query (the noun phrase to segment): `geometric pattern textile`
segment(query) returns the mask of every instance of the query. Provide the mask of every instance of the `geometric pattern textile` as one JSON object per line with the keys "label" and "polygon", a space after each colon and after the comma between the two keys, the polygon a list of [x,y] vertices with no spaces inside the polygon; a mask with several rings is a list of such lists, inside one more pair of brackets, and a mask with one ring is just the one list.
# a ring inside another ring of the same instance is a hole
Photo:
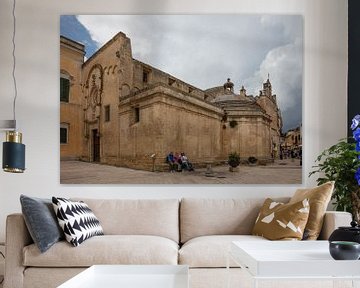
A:
{"label": "geometric pattern textile", "polygon": [[52,197],[52,201],[55,213],[58,220],[59,226],[63,229],[65,236],[66,240],[74,246],[78,246],[86,240],[94,236],[100,235],[104,235],[103,230],[98,219],[96,217],[90,208],[82,201],[78,202],[72,201],[68,199],[56,197]]}
{"label": "geometric pattern textile", "polygon": [[301,240],[303,236],[304,231],[309,215],[309,207],[310,209],[308,198],[295,203],[290,203],[286,204],[274,201],[268,197],[265,201],[256,220],[252,233],[254,235],[261,236],[270,240]]}

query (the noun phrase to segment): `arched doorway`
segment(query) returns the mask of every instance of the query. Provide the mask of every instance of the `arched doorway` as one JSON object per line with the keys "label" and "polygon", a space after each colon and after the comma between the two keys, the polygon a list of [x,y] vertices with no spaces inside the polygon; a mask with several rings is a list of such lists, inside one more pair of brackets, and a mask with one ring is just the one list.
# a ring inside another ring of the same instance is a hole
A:
{"label": "arched doorway", "polygon": [[95,162],[100,162],[100,140],[99,133],[98,129],[93,129],[92,132],[92,161]]}

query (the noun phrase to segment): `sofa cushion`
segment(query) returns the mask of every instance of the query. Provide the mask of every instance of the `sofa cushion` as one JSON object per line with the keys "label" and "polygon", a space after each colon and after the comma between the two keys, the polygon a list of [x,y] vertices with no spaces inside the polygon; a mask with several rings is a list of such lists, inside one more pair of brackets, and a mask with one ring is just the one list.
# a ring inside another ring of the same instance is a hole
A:
{"label": "sofa cushion", "polygon": [[315,240],[319,237],[323,224],[324,216],[328,205],[331,199],[332,194],[334,187],[334,181],[330,181],[323,184],[317,187],[309,189],[298,189],[290,200],[290,203],[294,203],[302,200],[306,198],[309,199],[310,208],[309,217],[305,229],[307,236],[304,240]]}
{"label": "sofa cushion", "polygon": [[105,235],[150,235],[166,237],[177,242],[179,241],[179,199],[141,199],[137,200],[123,199],[82,199],[76,198],[73,200],[80,200],[84,201],[98,218],[102,226]]}
{"label": "sofa cushion", "polygon": [[53,245],[60,240],[64,238],[64,234],[58,223],[53,207],[51,199],[43,199],[21,195],[20,200],[23,216],[27,227],[30,234],[34,242],[38,247],[41,252],[45,252]]}
{"label": "sofa cushion", "polygon": [[99,221],[91,210],[86,203],[79,201],[71,201],[67,199],[63,198],[56,197],[52,197],[53,206],[60,226],[63,230],[65,235],[66,240],[74,246],[78,246],[88,239],[95,236],[103,235],[103,230],[101,226]]}
{"label": "sofa cushion", "polygon": [[[269,241],[264,238],[259,236],[245,235],[215,235],[213,236],[203,236],[191,239],[183,245],[179,251],[179,264],[184,265],[188,265],[191,267],[201,268],[210,267],[216,268],[223,267],[227,267],[227,258],[230,247],[232,241]],[[229,265],[232,267],[240,267],[235,262],[231,260]]]}
{"label": "sofa cushion", "polygon": [[178,244],[171,240],[163,237],[155,236],[127,235],[105,235],[92,237],[76,248],[67,242],[63,241],[57,243],[50,249],[46,252],[41,254],[34,244],[25,247],[23,251],[23,261],[25,266],[48,267],[86,267],[97,264],[141,264],[145,265],[150,264],[167,264],[176,265],[178,258]]}
{"label": "sofa cushion", "polygon": [[303,236],[304,231],[309,215],[309,203],[307,199],[294,203],[289,203],[285,204],[268,198],[265,201],[263,206],[260,211],[252,232],[253,235],[262,236],[270,240],[301,240]]}
{"label": "sofa cushion", "polygon": [[[252,229],[261,206],[263,205],[264,198],[258,199],[204,199],[186,198],[181,200],[180,213],[181,244],[195,237],[210,235],[247,235],[251,234]],[[278,201],[289,201],[285,197]]]}

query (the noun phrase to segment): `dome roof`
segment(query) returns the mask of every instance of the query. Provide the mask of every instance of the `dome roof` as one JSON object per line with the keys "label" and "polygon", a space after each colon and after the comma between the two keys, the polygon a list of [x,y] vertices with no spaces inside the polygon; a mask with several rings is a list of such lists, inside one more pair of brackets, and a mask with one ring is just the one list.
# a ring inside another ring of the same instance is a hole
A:
{"label": "dome roof", "polygon": [[253,101],[245,96],[233,94],[224,94],[220,95],[217,95],[213,101],[214,103],[225,102],[229,102],[227,101],[234,102],[242,102],[246,103],[253,102]]}
{"label": "dome roof", "polygon": [[231,101],[235,100],[235,98],[236,96],[232,94],[224,94],[222,95],[215,96],[217,97],[212,101],[216,103],[217,102]]}

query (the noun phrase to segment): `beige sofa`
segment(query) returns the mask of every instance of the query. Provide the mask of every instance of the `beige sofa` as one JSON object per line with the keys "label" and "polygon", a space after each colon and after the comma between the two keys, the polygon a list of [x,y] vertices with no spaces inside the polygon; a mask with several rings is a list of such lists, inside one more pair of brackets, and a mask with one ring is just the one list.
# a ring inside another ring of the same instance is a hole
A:
{"label": "beige sofa", "polygon": [[[82,199],[92,210],[99,219],[106,235],[91,238],[78,247],[73,247],[65,241],[58,242],[42,255],[32,241],[21,214],[13,214],[8,216],[6,230],[6,243],[5,288],[46,288],[55,287],[92,265],[97,264],[168,264],[175,265],[179,264],[190,265],[190,288],[224,288],[227,280],[226,266],[227,252],[231,241],[237,240],[268,241],[261,237],[250,235],[256,218],[264,199],[198,199],[186,198],[181,200],[175,199],[143,200],[116,200]],[[326,239],[337,226],[348,225],[351,219],[350,214],[343,212],[326,212],[321,238]],[[243,281],[243,272],[231,262],[231,286],[234,287]],[[285,201],[289,199],[277,199]]]}

